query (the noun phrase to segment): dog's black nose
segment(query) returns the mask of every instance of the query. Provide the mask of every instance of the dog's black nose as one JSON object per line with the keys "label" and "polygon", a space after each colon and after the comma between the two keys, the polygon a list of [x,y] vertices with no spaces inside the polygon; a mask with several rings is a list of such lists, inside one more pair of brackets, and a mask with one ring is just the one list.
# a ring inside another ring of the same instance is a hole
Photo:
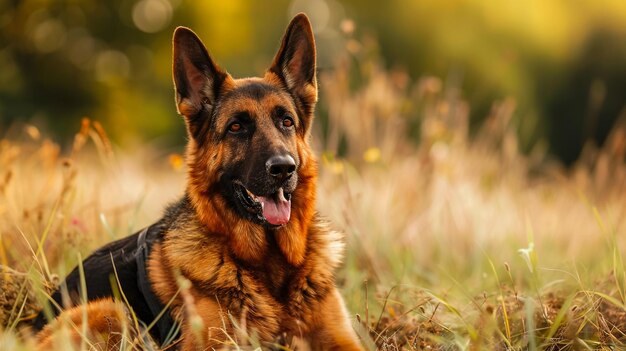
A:
{"label": "dog's black nose", "polygon": [[296,168],[295,161],[292,156],[288,155],[277,155],[269,158],[266,163],[266,168],[269,174],[274,177],[284,180],[288,178],[292,175]]}

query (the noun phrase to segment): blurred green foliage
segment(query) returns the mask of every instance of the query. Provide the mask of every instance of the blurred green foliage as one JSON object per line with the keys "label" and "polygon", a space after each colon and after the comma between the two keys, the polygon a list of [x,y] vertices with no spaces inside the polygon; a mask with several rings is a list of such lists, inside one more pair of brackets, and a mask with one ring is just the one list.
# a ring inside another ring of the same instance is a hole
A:
{"label": "blurred green foliage", "polygon": [[183,126],[174,109],[170,67],[172,30],[178,25],[190,26],[199,34],[216,60],[236,77],[261,74],[271,61],[289,17],[300,11],[307,12],[313,21],[318,44],[320,70],[333,69],[333,58],[350,43],[348,32],[355,28],[355,38],[374,38],[378,43],[378,53],[390,69],[405,69],[415,80],[427,74],[441,77],[447,85],[458,85],[472,108],[472,121],[476,124],[488,115],[494,102],[510,96],[517,101],[516,121],[523,146],[527,151],[539,138],[547,138],[554,153],[567,163],[576,159],[585,141],[594,140],[601,142],[625,110],[626,96],[626,3],[622,0],[574,1],[563,0],[494,2],[486,0],[406,1],[344,0],[210,1],[156,0],[47,0],[0,0],[0,127],[4,130],[18,121],[43,125],[63,138],[78,130],[80,117],[87,116],[100,120],[118,144],[139,140],[157,140],[168,145],[183,142]]}

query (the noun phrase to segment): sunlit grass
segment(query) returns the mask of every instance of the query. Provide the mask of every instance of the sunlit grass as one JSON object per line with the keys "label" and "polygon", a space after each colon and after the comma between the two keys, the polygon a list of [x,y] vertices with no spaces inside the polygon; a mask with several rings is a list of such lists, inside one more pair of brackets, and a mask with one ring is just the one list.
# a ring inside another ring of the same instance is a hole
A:
{"label": "sunlit grass", "polygon": [[[425,77],[412,86],[404,74],[384,72],[376,62],[358,57],[356,66],[348,54],[338,60],[337,70],[321,75],[321,103],[314,143],[320,157],[318,209],[347,235],[348,249],[344,265],[337,280],[354,318],[355,326],[368,345],[385,350],[421,350],[426,348],[448,350],[544,350],[622,348],[626,340],[626,278],[623,259],[626,204],[625,127],[617,126],[602,149],[589,145],[578,163],[568,171],[550,158],[539,143],[529,155],[520,154],[515,130],[510,122],[516,107],[513,99],[496,102],[485,123],[472,135],[469,131],[469,109],[455,86],[448,86],[435,77]],[[0,141],[0,263],[24,274],[2,270],[0,349],[32,349],[32,340],[18,338],[19,322],[31,318],[52,286],[92,250],[112,240],[128,235],[157,220],[166,204],[180,195],[185,183],[181,156],[149,145],[137,150],[116,150],[98,124],[86,119],[78,129],[76,139],[65,148],[50,140],[33,125],[17,129]],[[142,344],[129,337],[129,348]],[[241,322],[243,334],[252,335]],[[27,298],[8,294],[9,290]]]}

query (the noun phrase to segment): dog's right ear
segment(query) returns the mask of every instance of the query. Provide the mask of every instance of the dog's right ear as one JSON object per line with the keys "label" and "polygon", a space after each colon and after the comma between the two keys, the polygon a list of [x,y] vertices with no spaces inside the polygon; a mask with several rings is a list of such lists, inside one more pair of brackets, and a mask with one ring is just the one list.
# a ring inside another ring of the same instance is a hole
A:
{"label": "dog's right ear", "polygon": [[198,121],[199,114],[205,111],[210,115],[214,107],[222,85],[228,74],[219,67],[211,58],[202,42],[193,31],[185,27],[177,27],[173,36],[173,76],[176,93],[177,112],[185,117],[192,133],[198,126],[194,126]]}

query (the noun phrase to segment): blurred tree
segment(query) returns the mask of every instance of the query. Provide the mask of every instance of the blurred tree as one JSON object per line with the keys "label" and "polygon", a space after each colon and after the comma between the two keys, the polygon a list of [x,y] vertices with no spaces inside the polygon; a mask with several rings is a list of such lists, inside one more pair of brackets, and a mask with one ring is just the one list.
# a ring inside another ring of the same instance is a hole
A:
{"label": "blurred tree", "polygon": [[[101,119],[111,126],[120,121],[116,116],[122,109],[124,117],[143,109],[148,114],[174,111],[167,105],[154,107],[146,105],[146,101],[154,99],[151,105],[161,103],[165,90],[163,84],[153,74],[153,56],[152,51],[155,42],[168,42],[168,35],[156,35],[144,32],[135,27],[130,17],[132,4],[127,1],[48,1],[1,1],[0,68],[0,115],[3,120],[33,120],[37,123],[45,125],[58,135],[67,136],[78,129],[78,120],[84,116]],[[119,98],[125,95],[141,95],[150,92],[151,98],[134,102],[142,108],[131,106],[129,99]],[[156,128],[147,128],[148,135],[155,132]],[[158,120],[150,116],[151,124]],[[161,26],[170,25],[162,20]]]}
{"label": "blurred tree", "polygon": [[459,84],[470,103],[472,121],[475,126],[488,114],[493,102],[511,96],[517,100],[516,120],[523,148],[528,151],[539,138],[548,138],[553,153],[569,164],[577,158],[585,140],[591,139],[601,143],[626,106],[626,49],[626,2],[619,0],[602,0],[591,2],[573,2],[565,0],[496,2],[485,0],[413,1],[391,0],[381,3],[356,0],[344,0],[348,13],[355,17],[357,23],[373,31],[380,42],[381,51],[390,67],[399,66],[408,70],[414,78],[425,74],[446,77],[447,84]]}
{"label": "blurred tree", "polygon": [[581,50],[561,73],[560,77],[552,82],[547,80],[555,75],[547,72],[538,76],[538,93],[542,98],[540,102],[545,116],[549,116],[547,126],[549,139],[552,143],[552,149],[565,163],[571,163],[577,159],[586,141],[591,141],[598,144],[606,138],[617,119],[626,117],[626,40],[615,33],[600,29],[589,36]]}

